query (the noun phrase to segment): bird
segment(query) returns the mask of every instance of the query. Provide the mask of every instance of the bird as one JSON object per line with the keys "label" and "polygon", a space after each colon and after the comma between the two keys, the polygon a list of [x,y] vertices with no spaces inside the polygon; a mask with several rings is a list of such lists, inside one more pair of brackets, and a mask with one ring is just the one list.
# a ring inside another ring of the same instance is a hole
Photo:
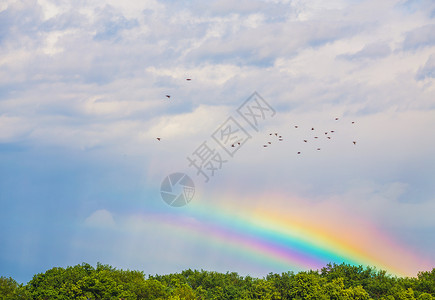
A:
{"label": "bird", "polygon": [[314,128],[311,128],[311,130],[314,130]]}
{"label": "bird", "polygon": [[167,99],[168,98],[172,97],[170,95],[166,95]]}
{"label": "bird", "polygon": [[317,148],[317,150],[321,150],[321,148]]}
{"label": "bird", "polygon": [[280,137],[279,141],[283,141],[282,137],[281,139]]}
{"label": "bird", "polygon": [[307,142],[307,140],[304,140],[304,142]]}
{"label": "bird", "polygon": [[273,135],[271,132],[270,135]]}
{"label": "bird", "polygon": [[191,81],[191,78],[188,78],[185,80],[190,81]]}
{"label": "bird", "polygon": [[239,143],[238,141],[238,145],[241,145],[240,141]]}
{"label": "bird", "polygon": [[267,145],[262,145],[265,147],[267,147]]}
{"label": "bird", "polygon": [[235,147],[234,143],[233,145],[232,143],[231,147]]}
{"label": "bird", "polygon": [[331,133],[334,133],[336,131],[332,130],[331,129]]}
{"label": "bird", "polygon": [[339,120],[338,116],[337,118],[336,116],[335,120]]}
{"label": "bird", "polygon": [[162,139],[159,137],[157,137],[157,140],[160,141]]}
{"label": "bird", "polygon": [[332,138],[328,136],[327,138],[330,139]]}
{"label": "bird", "polygon": [[271,144],[271,142],[268,142],[268,144]]}
{"label": "bird", "polygon": [[353,141],[354,146],[356,143],[356,141]]}
{"label": "bird", "polygon": [[278,136],[277,132],[276,134],[275,132],[275,136]]}
{"label": "bird", "polygon": [[353,124],[356,122],[352,121],[352,125]]}
{"label": "bird", "polygon": [[296,126],[295,124],[295,128],[298,128],[297,124]]}
{"label": "bird", "polygon": [[319,137],[315,136],[317,137],[313,137],[317,139]]}
{"label": "bird", "polygon": [[329,132],[325,132],[325,135],[329,134],[327,133]]}
{"label": "bird", "polygon": [[301,154],[301,152],[297,152],[297,154]]}

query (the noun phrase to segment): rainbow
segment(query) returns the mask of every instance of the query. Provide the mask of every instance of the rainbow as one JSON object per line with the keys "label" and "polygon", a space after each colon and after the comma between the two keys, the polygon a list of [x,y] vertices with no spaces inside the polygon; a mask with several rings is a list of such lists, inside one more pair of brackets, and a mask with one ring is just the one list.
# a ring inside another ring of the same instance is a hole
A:
{"label": "rainbow", "polygon": [[[326,219],[313,223],[306,213],[298,215],[274,211],[260,206],[256,206],[248,210],[227,203],[238,203],[234,201],[225,201],[225,206],[208,204],[204,201],[199,201],[178,209],[170,208],[165,212],[153,215],[154,221],[161,222],[179,230],[183,230],[186,235],[194,235],[198,238],[222,245],[234,252],[240,253],[252,260],[253,264],[262,264],[268,266],[272,269],[282,269],[297,271],[322,268],[328,263],[344,263],[355,265],[372,266],[398,276],[415,276],[417,271],[429,264],[394,241],[375,227],[360,221],[356,222],[355,216],[347,217],[354,221],[356,225],[350,225],[337,231],[337,227],[324,226]],[[255,203],[268,203],[265,201],[258,201]],[[343,235],[343,230],[348,233]]]}

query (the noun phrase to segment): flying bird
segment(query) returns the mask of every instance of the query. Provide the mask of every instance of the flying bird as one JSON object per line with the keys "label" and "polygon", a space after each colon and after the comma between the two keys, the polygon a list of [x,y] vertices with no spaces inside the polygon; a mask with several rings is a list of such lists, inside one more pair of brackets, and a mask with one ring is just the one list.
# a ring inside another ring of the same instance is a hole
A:
{"label": "flying bird", "polygon": [[296,128],[298,128],[297,124],[295,127]]}
{"label": "flying bird", "polygon": [[321,150],[321,148],[317,148],[317,150]]}
{"label": "flying bird", "polygon": [[319,137],[315,136],[317,137],[313,137],[317,139]]}
{"label": "flying bird", "polygon": [[265,147],[267,147],[267,145],[262,145]]}
{"label": "flying bird", "polygon": [[325,135],[329,134],[327,133],[329,132],[325,132]]}
{"label": "flying bird", "polygon": [[352,125],[353,124],[356,122],[352,121]]}
{"label": "flying bird", "polygon": [[356,143],[356,141],[353,141],[354,146]]}
{"label": "flying bird", "polygon": [[271,144],[271,142],[268,142],[268,144]]}
{"label": "flying bird", "polygon": [[332,138],[328,136],[327,138],[330,139]]}
{"label": "flying bird", "polygon": [[301,152],[297,152],[297,154],[301,154]]}
{"label": "flying bird", "polygon": [[336,116],[335,120],[339,120],[338,116],[337,118]]}
{"label": "flying bird", "polygon": [[307,142],[307,140],[304,140],[304,142]]}
{"label": "flying bird", "polygon": [[331,129],[331,133],[334,133],[336,131],[332,130]]}
{"label": "flying bird", "polygon": [[170,95],[166,95],[167,99],[168,98],[172,97]]}
{"label": "flying bird", "polygon": [[314,128],[311,128],[311,130],[314,130]]}
{"label": "flying bird", "polygon": [[157,137],[157,140],[160,141],[162,139],[159,137]]}
{"label": "flying bird", "polygon": [[188,78],[185,80],[190,81],[191,81],[191,78]]}

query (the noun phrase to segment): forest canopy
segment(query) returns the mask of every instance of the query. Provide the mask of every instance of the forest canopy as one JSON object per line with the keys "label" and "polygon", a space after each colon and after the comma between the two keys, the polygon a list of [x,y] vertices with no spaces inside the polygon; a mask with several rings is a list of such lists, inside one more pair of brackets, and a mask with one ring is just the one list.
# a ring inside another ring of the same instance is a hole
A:
{"label": "forest canopy", "polygon": [[95,268],[86,263],[65,268],[56,267],[35,275],[27,284],[19,284],[13,278],[0,276],[0,300],[13,299],[172,299],[305,299],[363,299],[413,299],[424,300],[435,299],[435,268],[431,271],[419,272],[416,278],[410,277],[402,278],[390,275],[385,271],[370,267],[356,266],[345,264],[329,264],[320,270],[310,270],[297,273],[289,272],[278,274],[270,273],[264,278],[243,277],[234,272],[221,273],[202,270],[186,270],[179,273],[164,275],[145,275],[143,271],[120,270],[108,265],[98,263]]}

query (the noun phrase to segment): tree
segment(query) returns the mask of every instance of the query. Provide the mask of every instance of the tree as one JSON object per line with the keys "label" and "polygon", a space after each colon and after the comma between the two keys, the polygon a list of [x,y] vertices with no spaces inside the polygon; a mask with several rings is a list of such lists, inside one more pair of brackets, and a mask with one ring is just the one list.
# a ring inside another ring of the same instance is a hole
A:
{"label": "tree", "polygon": [[11,277],[7,278],[2,276],[1,278],[0,276],[0,300],[4,300],[13,299],[19,286],[17,282],[12,278]]}
{"label": "tree", "polygon": [[272,281],[269,281],[264,279],[255,280],[251,288],[251,294],[250,292],[251,299],[273,300],[281,299],[281,295],[278,290],[276,290],[274,286]]}
{"label": "tree", "polygon": [[156,300],[171,299],[175,300],[212,299],[241,299],[245,300],[264,299],[270,300],[279,299],[293,299],[348,300],[352,299],[363,300],[379,299],[384,300],[435,300],[435,270],[418,273],[417,278],[399,278],[390,276],[384,271],[377,271],[370,267],[330,264],[318,271],[309,271],[296,273],[290,272],[279,274],[270,273],[263,279],[253,278],[249,276],[243,277],[234,272],[221,273],[188,269],[180,273],[150,276],[146,280],[144,273],[139,271],[119,270],[111,266],[98,263],[95,269],[90,264],[83,264],[65,268],[56,267],[48,270],[44,273],[37,274],[25,285],[19,284],[11,278],[0,277],[0,300],[63,299],[95,300],[100,299]]}
{"label": "tree", "polygon": [[423,292],[430,294],[431,296],[435,296],[435,268],[430,271],[419,272],[417,276],[418,279],[416,287],[417,290]]}
{"label": "tree", "polygon": [[294,276],[294,280],[292,281],[292,285],[290,290],[290,294],[291,298],[300,299],[316,299],[320,300],[329,298],[322,291],[321,286],[326,283],[325,279],[320,277],[318,273],[314,272],[300,272]]}

